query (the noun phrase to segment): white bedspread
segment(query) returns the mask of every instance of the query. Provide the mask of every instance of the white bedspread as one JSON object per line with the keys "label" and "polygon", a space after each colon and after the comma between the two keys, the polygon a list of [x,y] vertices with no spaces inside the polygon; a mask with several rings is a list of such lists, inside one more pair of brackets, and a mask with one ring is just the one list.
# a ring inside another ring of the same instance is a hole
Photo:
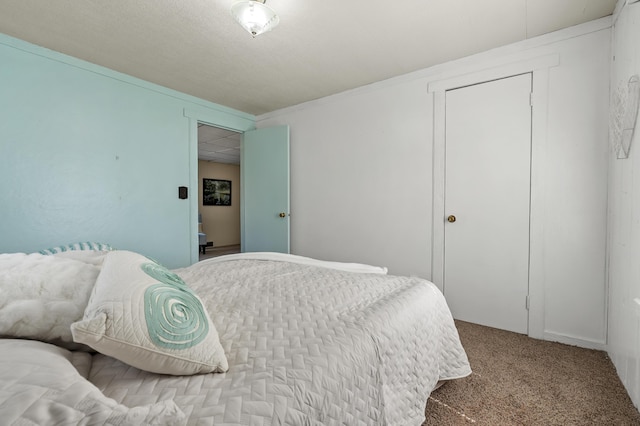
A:
{"label": "white bedspread", "polygon": [[140,405],[129,407],[119,404],[107,397],[86,379],[91,361],[91,356],[85,352],[71,352],[63,348],[39,341],[12,339],[0,339],[0,424],[20,426],[65,426],[69,425],[96,426],[180,425],[185,423],[185,416],[171,399],[164,399],[156,404]]}
{"label": "white bedspread", "polygon": [[176,271],[204,301],[220,336],[230,367],[228,373],[176,377],[164,376],[141,371],[103,355],[95,355],[89,379],[109,397],[129,407],[171,400],[187,415],[189,425],[419,425],[423,422],[426,400],[438,380],[459,378],[470,374],[470,368],[449,311],[441,293],[433,284],[418,278],[389,276],[374,270],[369,273],[354,273],[322,265],[277,260],[256,260],[243,256],[205,261]]}
{"label": "white bedspread", "polygon": [[327,261],[296,255],[273,252],[251,252],[247,253],[239,253],[216,257],[206,260],[207,263],[227,262],[233,260],[268,260],[295,263],[303,265],[316,266],[350,272],[365,273],[373,273],[386,274],[388,271],[386,267],[381,267],[364,264]]}

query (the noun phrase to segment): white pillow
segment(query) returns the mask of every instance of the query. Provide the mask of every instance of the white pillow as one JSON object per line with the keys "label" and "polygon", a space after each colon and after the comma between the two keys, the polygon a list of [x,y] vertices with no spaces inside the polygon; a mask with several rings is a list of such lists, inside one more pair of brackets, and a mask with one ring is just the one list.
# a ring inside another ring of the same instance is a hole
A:
{"label": "white pillow", "polygon": [[129,408],[104,395],[101,391],[79,373],[73,363],[84,364],[89,362],[90,354],[69,351],[49,344],[34,341],[7,339],[0,339],[0,417],[2,424],[39,425],[83,424],[100,425],[140,425],[144,424],[165,425],[185,424],[185,414],[170,400],[133,408]]}
{"label": "white pillow", "polygon": [[67,251],[63,252],[56,253],[50,256],[71,259],[79,261],[101,267],[105,257],[108,252],[106,251]]}
{"label": "white pillow", "polygon": [[72,324],[72,330],[74,341],[88,345],[96,350],[142,370],[163,374],[183,375],[228,371],[228,364],[216,330],[202,302],[179,276],[145,257],[129,251],[112,251],[107,254],[82,321]]}
{"label": "white pillow", "polygon": [[73,343],[70,326],[82,318],[99,271],[98,266],[72,259],[38,254],[10,253],[12,254],[0,254],[0,336],[16,337],[40,340],[61,345],[70,349],[79,349],[79,345]]}

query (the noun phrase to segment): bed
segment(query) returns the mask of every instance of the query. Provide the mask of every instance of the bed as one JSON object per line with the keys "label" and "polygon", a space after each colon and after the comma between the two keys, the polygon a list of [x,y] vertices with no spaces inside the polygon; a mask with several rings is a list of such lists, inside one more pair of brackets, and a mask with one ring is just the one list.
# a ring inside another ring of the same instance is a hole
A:
{"label": "bed", "polygon": [[[326,262],[297,256],[272,253],[246,253],[209,259],[172,272],[148,266],[144,279],[123,271],[122,263],[136,264],[133,274],[139,274],[138,265],[156,263],[136,253],[119,250],[70,250],[24,256],[78,262],[93,268],[82,278],[85,291],[74,303],[82,312],[69,313],[72,334],[19,330],[14,321],[6,321],[11,303],[0,295],[0,391],[0,418],[19,424],[175,424],[204,425],[420,425],[424,421],[427,398],[438,382],[465,377],[471,370],[444,298],[435,285],[421,278],[389,276],[386,269],[366,265]],[[197,343],[183,350],[175,334],[153,344],[149,324],[159,309],[149,307],[149,297],[138,305],[137,296],[167,292],[166,281],[202,306],[206,321],[193,320],[180,303],[166,302],[175,315],[191,320],[186,336]],[[15,273],[10,284],[0,278],[0,289],[6,289],[25,276]],[[202,338],[202,327],[210,327]],[[141,290],[134,289],[143,280]],[[114,337],[109,332],[125,334]]]}

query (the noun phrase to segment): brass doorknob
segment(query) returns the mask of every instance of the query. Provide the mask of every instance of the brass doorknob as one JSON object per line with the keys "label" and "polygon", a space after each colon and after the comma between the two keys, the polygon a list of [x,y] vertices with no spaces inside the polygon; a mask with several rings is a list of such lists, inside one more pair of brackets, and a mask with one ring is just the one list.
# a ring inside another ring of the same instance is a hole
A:
{"label": "brass doorknob", "polygon": [[450,215],[447,217],[447,221],[451,223],[455,222],[456,221],[456,217],[454,215]]}
{"label": "brass doorknob", "polygon": [[286,213],[282,212],[279,214],[280,219],[281,218],[285,218],[286,217]]}

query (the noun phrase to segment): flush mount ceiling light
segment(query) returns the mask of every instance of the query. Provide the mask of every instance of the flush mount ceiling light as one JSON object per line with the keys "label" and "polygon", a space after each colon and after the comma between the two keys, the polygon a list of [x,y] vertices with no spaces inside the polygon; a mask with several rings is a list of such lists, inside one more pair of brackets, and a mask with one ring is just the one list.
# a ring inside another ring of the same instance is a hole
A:
{"label": "flush mount ceiling light", "polygon": [[265,5],[266,0],[259,0],[255,1],[251,0],[249,1],[237,1],[231,8],[231,14],[238,23],[254,37],[271,30],[279,24],[279,18],[272,9]]}

